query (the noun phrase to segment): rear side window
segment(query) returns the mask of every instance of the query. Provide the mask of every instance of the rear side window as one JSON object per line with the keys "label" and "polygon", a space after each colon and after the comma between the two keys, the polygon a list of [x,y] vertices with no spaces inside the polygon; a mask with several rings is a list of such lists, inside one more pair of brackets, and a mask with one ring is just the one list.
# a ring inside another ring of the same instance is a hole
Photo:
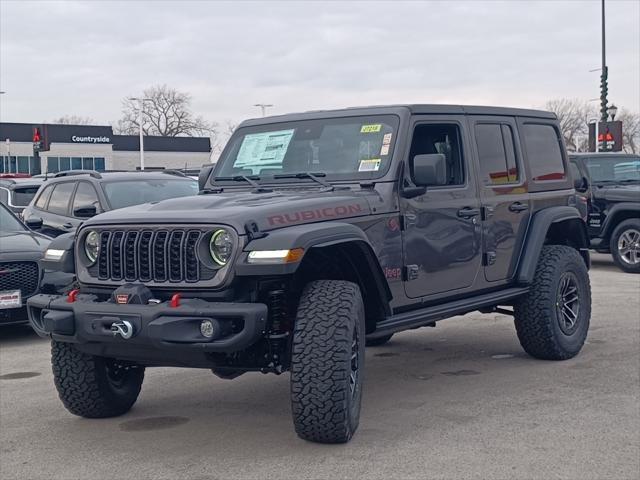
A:
{"label": "rear side window", "polygon": [[13,191],[12,204],[16,206],[27,206],[35,196],[38,190],[39,186],[32,186],[28,187],[24,187],[16,188]]}
{"label": "rear side window", "polygon": [[48,200],[53,190],[53,186],[46,186],[40,194],[35,204],[36,207],[40,209],[45,209]]}
{"label": "rear side window", "polygon": [[476,139],[483,181],[485,185],[498,185],[517,182],[519,178],[514,147],[513,134],[510,126],[502,124],[478,124],[476,127]]}
{"label": "rear side window", "polygon": [[63,215],[67,215],[69,205],[73,191],[75,187],[75,182],[69,182],[56,185],[51,195],[47,210],[52,213]]}
{"label": "rear side window", "polygon": [[551,125],[537,124],[525,124],[523,129],[524,137],[524,142],[528,157],[532,178],[535,181],[564,180],[566,177],[559,137],[555,128]]}

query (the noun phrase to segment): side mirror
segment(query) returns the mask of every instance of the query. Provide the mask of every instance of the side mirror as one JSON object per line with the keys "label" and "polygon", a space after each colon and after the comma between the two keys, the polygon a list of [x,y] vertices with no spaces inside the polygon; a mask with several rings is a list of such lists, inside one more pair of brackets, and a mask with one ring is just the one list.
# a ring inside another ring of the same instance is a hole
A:
{"label": "side mirror", "polygon": [[29,229],[36,230],[41,229],[43,225],[43,221],[41,218],[35,217],[31,217],[25,220],[25,224]]}
{"label": "side mirror", "polygon": [[97,210],[95,205],[86,205],[73,209],[73,215],[78,218],[91,218],[97,214]]}
{"label": "side mirror", "polygon": [[584,177],[576,177],[578,178],[574,178],[574,189],[579,192],[585,192],[588,188],[588,180]]}
{"label": "side mirror", "polygon": [[213,164],[209,164],[207,165],[203,165],[199,173],[198,177],[198,181],[199,189],[200,191],[204,190],[204,188],[209,177],[215,165]]}
{"label": "side mirror", "polygon": [[445,154],[422,154],[414,156],[412,160],[413,168],[413,179],[416,185],[425,187],[430,186],[438,186],[447,185],[446,164]]}

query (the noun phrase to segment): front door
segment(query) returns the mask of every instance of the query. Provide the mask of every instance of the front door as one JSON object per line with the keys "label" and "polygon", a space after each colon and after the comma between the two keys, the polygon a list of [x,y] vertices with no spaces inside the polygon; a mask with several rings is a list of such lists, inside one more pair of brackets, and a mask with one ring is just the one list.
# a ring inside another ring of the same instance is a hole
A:
{"label": "front door", "polygon": [[509,279],[513,276],[522,246],[530,216],[529,197],[522,166],[522,154],[516,126],[514,119],[507,117],[479,117],[471,117],[478,161],[479,185],[482,202],[483,232],[483,259],[485,279],[490,282]]}
{"label": "front door", "polygon": [[480,204],[469,152],[469,144],[464,135],[464,117],[445,116],[442,121],[420,122],[418,118],[414,124],[410,151],[405,163],[404,181],[406,186],[415,185],[412,178],[411,159],[417,155],[439,153],[445,155],[447,185],[427,187],[426,192],[413,198],[401,198],[405,292],[410,299],[463,289],[472,285],[481,265],[481,235]]}

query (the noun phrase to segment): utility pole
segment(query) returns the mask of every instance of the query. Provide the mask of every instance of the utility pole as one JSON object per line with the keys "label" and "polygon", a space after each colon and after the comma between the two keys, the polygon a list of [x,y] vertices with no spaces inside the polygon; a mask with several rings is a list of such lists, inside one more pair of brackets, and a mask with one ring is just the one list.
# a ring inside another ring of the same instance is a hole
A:
{"label": "utility pole", "polygon": [[600,114],[601,122],[607,122],[608,118],[607,110],[608,106],[607,104],[608,86],[608,68],[606,64],[606,45],[605,22],[605,0],[601,0],[601,26],[602,34],[601,32],[602,49],[601,84],[600,107]]}
{"label": "utility pole", "polygon": [[269,104],[257,103],[259,104],[254,104],[255,107],[260,107],[261,109],[262,117],[265,117],[266,115],[266,108],[269,108],[274,106],[273,104]]}

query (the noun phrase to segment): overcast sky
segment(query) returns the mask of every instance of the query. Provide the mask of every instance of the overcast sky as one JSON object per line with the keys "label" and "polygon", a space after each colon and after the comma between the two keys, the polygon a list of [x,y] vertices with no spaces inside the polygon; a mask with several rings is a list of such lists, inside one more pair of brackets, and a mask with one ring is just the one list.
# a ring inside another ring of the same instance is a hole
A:
{"label": "overcast sky", "polygon": [[[99,123],[109,123],[120,118],[121,99],[154,84],[165,84],[192,94],[194,111],[212,121],[239,120],[259,114],[253,103],[273,103],[272,113],[373,104],[398,103],[458,103],[539,107],[552,98],[576,97],[588,100],[599,96],[599,72],[588,72],[600,66],[600,0],[537,1],[359,2],[259,2],[169,1],[141,2],[96,1],[74,2],[0,0],[0,91],[0,121],[45,122],[64,115],[89,116]],[[640,111],[640,0],[607,0],[607,49],[610,101],[636,111]]]}

